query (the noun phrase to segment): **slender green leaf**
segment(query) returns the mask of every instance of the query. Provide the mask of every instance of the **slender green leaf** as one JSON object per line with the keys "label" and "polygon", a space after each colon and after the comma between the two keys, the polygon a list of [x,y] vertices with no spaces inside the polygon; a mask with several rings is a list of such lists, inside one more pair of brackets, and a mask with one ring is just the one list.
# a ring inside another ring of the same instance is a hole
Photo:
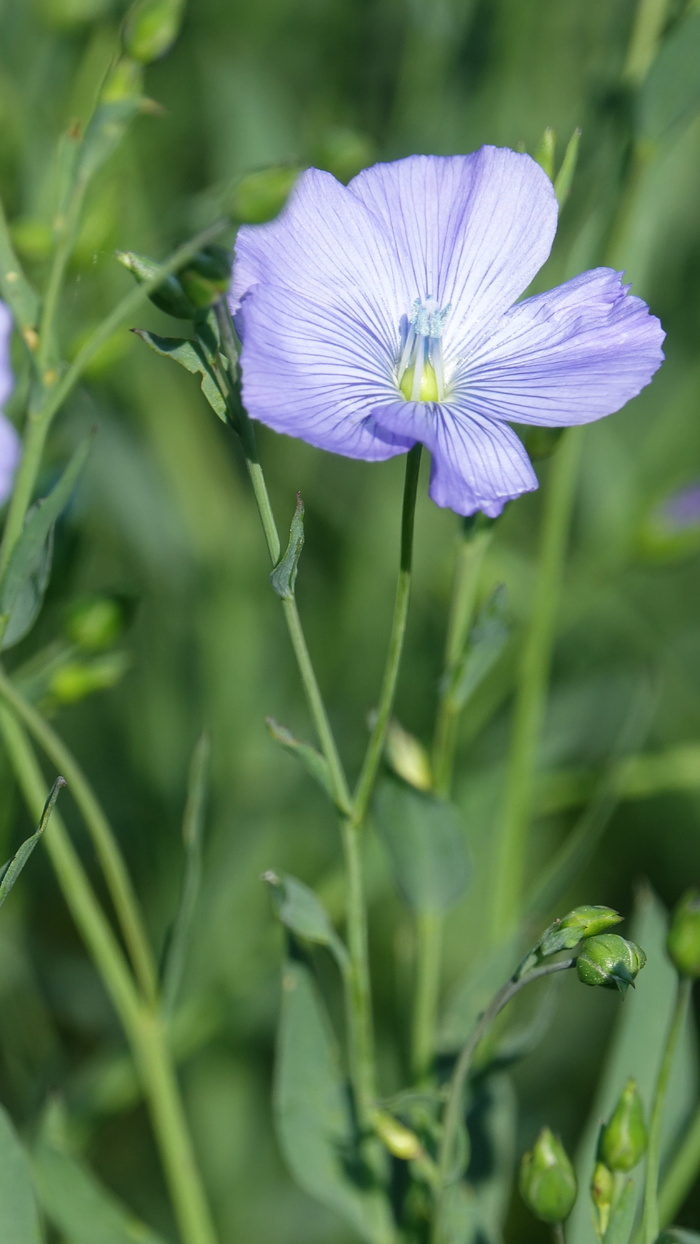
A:
{"label": "slender green leaf", "polygon": [[505,616],[505,590],[501,584],[494,592],[481,611],[471,632],[464,654],[450,678],[449,698],[456,709],[462,709],[469,699],[491,670],[500,656],[508,640],[509,630]]}
{"label": "slender green leaf", "polygon": [[210,749],[210,740],[204,733],[196,744],[190,765],[187,794],[182,829],[182,836],[184,852],[184,870],[178,907],[169,938],[163,963],[162,980],[163,1003],[166,1011],[172,1012],[176,1003],[184,971],[196,903],[200,887],[202,867],[202,845]]}
{"label": "slender green leaf", "polygon": [[[11,310],[16,323],[24,334],[33,334],[36,342],[35,330],[39,313],[39,297],[27,279],[18,260],[12,244],[8,227],[1,201],[0,204],[0,294]],[[29,345],[27,335],[25,339]]]}
{"label": "slender green leaf", "polygon": [[35,833],[21,844],[19,849],[9,862],[0,869],[0,907],[3,905],[29,858],[42,836],[47,826],[61,788],[66,785],[65,778],[59,777],[55,781],[43,811],[39,826]]}
{"label": "slender green leaf", "polygon": [[99,168],[107,162],[122,139],[130,122],[140,110],[142,102],[137,94],[122,99],[104,100],[99,104],[88,125],[80,150],[76,174],[79,181],[85,184],[92,178]]}
{"label": "slender green leaf", "polygon": [[16,610],[26,618],[27,601],[26,586],[33,579],[37,591],[46,573],[47,546],[53,526],[70,499],[86,461],[92,440],[89,436],[77,448],[63,474],[50,494],[38,503],[28,512],[21,535],[12,553],[0,590],[0,614],[9,618],[8,631],[15,626],[13,614]]}
{"label": "slender green leaf", "polygon": [[417,912],[438,912],[447,910],[458,901],[466,889],[469,878],[469,864],[465,844],[465,832],[460,813],[455,806],[429,793],[423,792],[393,778],[386,778],[379,786],[373,806],[375,820],[392,862],[397,886],[408,905]]}
{"label": "slender green leaf", "polygon": [[561,165],[554,181],[555,192],[559,206],[563,206],[569,195],[578,160],[581,134],[581,130],[576,128],[573,132],[566,149]]}
{"label": "slender green leaf", "polygon": [[280,876],[268,870],[261,878],[269,884],[276,913],[281,922],[298,937],[320,945],[325,945],[331,950],[344,971],[347,964],[347,951],[334,929],[329,916],[321,901],[311,889],[296,878],[287,874]]}
{"label": "slender green leaf", "polygon": [[297,493],[295,510],[291,525],[289,542],[286,550],[282,558],[272,571],[270,578],[273,589],[282,599],[291,600],[294,594],[299,562],[304,542],[304,506],[301,495]]}
{"label": "slender green leaf", "polygon": [[291,961],[285,966],[274,1090],[275,1121],[280,1146],[289,1167],[298,1184],[309,1194],[348,1219],[364,1239],[376,1244],[389,1244],[395,1238],[387,1204],[378,1189],[372,1185],[370,1174],[360,1161],[354,1124],[345,1083],[340,1072],[338,1050],[308,968],[299,961]]}
{"label": "slender green leaf", "polygon": [[675,25],[664,41],[639,94],[637,110],[638,125],[642,138],[658,140],[675,125],[690,120],[700,107],[700,12],[693,11]]}
{"label": "slender green leaf", "polygon": [[[42,1140],[35,1148],[32,1157],[34,1179],[41,1205],[49,1221],[72,1244],[164,1244],[162,1238],[140,1221],[110,1192],[97,1179],[81,1162],[67,1153]],[[3,1237],[9,1244],[15,1237]],[[18,1237],[17,1244],[22,1244]]]}
{"label": "slender green leaf", "polygon": [[333,801],[335,797],[330,771],[326,759],[312,745],[301,742],[285,727],[276,722],[274,718],[266,717],[265,723],[271,737],[286,750],[298,758],[308,772]]}
{"label": "slender green leaf", "polygon": [[7,1244],[41,1244],[43,1239],[31,1176],[29,1160],[16,1134],[10,1118],[0,1105],[0,1240]]}
{"label": "slender green leaf", "polygon": [[163,357],[172,359],[192,374],[200,376],[200,386],[203,394],[214,411],[223,422],[227,422],[227,409],[226,402],[218,383],[212,366],[201,344],[197,340],[186,338],[167,338],[139,329],[133,329],[134,333],[156,353]]}
{"label": "slender green leaf", "polygon": [[[39,614],[50,578],[51,568],[53,559],[54,531],[52,526],[33,564],[29,565],[27,576],[21,584],[16,598],[9,615],[6,627],[2,636],[1,648],[6,651],[16,645],[31,629]],[[31,518],[37,507],[32,505],[27,512],[27,517]]]}

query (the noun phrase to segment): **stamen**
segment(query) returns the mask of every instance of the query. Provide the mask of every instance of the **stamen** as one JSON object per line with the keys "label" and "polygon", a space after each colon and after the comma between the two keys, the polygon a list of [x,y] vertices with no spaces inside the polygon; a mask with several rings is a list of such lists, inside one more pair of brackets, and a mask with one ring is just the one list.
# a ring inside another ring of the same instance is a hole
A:
{"label": "stamen", "polygon": [[451,305],[441,308],[432,296],[428,295],[423,299],[417,298],[414,302],[409,315],[406,336],[397,369],[397,379],[400,390],[405,398],[412,401],[443,401],[445,393],[444,368],[442,349],[442,336]]}

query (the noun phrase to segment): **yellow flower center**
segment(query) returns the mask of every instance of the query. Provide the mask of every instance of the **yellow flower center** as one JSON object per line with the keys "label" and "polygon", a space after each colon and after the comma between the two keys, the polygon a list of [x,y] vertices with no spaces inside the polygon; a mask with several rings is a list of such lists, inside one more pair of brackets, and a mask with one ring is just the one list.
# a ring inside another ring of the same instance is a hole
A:
{"label": "yellow flower center", "polygon": [[[437,402],[440,398],[435,370],[430,362],[423,363],[418,396],[417,400],[427,402]],[[401,378],[399,386],[404,397],[408,400],[414,400],[413,393],[415,374],[415,367],[411,366],[406,370]]]}

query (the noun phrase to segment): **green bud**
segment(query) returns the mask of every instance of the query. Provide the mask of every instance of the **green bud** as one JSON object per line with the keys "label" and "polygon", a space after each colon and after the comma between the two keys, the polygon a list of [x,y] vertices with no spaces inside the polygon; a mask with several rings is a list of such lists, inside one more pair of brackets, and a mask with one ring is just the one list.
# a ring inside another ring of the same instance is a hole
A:
{"label": "green bud", "polygon": [[122,57],[110,70],[103,84],[100,94],[100,103],[114,103],[126,100],[135,100],[141,97],[143,90],[143,67],[136,61],[127,57]]}
{"label": "green bud", "polygon": [[61,704],[74,704],[96,692],[109,689],[118,683],[128,668],[129,660],[125,653],[113,652],[93,661],[87,662],[68,662],[55,671],[49,683],[50,694]]}
{"label": "green bud", "polygon": [[572,1165],[561,1143],[546,1126],[540,1133],[532,1150],[524,1155],[521,1164],[519,1186],[524,1201],[533,1214],[542,1221],[552,1224],[563,1222],[572,1211],[577,1196],[577,1181]]}
{"label": "green bud", "polygon": [[144,64],[148,64],[162,57],[170,50],[179,32],[184,8],[184,0],[141,0],[132,9],[126,19],[123,35],[124,46],[129,55]]}
{"label": "green bud", "polygon": [[225,207],[238,224],[254,224],[267,222],[277,216],[284,206],[301,171],[301,167],[278,166],[251,173],[236,182],[227,195]]}
{"label": "green bud", "polygon": [[66,634],[77,646],[85,650],[95,652],[112,646],[123,634],[125,622],[125,610],[119,600],[113,597],[95,595],[84,598],[73,605],[68,614],[65,625]]}
{"label": "green bud", "polygon": [[618,923],[623,919],[616,910],[603,906],[583,905],[571,911],[564,917],[554,922],[545,932],[538,946],[539,955],[547,956],[565,949],[571,949],[580,941],[597,935]]}
{"label": "green bud", "polygon": [[392,720],[387,731],[386,748],[387,761],[394,772],[406,782],[420,790],[430,790],[432,786],[432,776],[430,759],[423,745],[413,736],[402,728],[396,720]]}
{"label": "green bud", "polygon": [[576,966],[579,978],[583,983],[593,986],[597,985],[611,989],[617,989],[624,995],[628,987],[634,984],[635,978],[646,962],[646,956],[642,949],[634,943],[614,934],[602,934],[588,939],[576,959]]}
{"label": "green bud", "polygon": [[199,310],[212,306],[228,289],[231,279],[232,257],[231,252],[222,246],[210,245],[198,252],[185,268],[178,272],[178,277],[185,294]]}
{"label": "green bud", "polygon": [[700,977],[700,892],[696,889],[691,889],[685,893],[672,913],[666,944],[668,954],[674,966],[680,975],[696,979]]}
{"label": "green bud", "polygon": [[592,1178],[590,1191],[596,1212],[598,1233],[600,1238],[604,1237],[608,1226],[614,1194],[615,1182],[613,1173],[604,1163],[599,1161],[595,1166]]}
{"label": "green bud", "polygon": [[[178,319],[193,319],[198,307],[187,296],[178,278],[172,274],[165,277],[160,283],[148,296],[150,301],[161,310]],[[116,259],[133,274],[139,284],[145,283],[157,274],[158,266],[154,261],[135,252],[126,252],[116,251]]]}
{"label": "green bud", "polygon": [[636,1166],[646,1152],[647,1144],[647,1132],[641,1099],[634,1079],[629,1079],[622,1092],[611,1118],[602,1131],[600,1143],[600,1156],[611,1172],[629,1172]]}

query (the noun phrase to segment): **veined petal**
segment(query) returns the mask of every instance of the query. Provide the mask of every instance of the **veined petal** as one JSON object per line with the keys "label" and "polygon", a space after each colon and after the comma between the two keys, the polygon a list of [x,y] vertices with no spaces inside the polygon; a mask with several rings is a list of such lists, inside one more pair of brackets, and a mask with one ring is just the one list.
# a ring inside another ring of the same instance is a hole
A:
{"label": "veined petal", "polygon": [[240,228],[236,239],[233,281],[230,298],[234,316],[245,293],[258,284],[273,285],[297,292],[318,306],[340,306],[363,320],[384,343],[387,351],[394,355],[399,347],[401,318],[409,311],[416,292],[407,293],[393,235],[357,197],[328,173],[309,168],[301,175],[282,213],[268,224]]}
{"label": "veined petal", "polygon": [[315,446],[352,457],[382,460],[406,451],[414,442],[410,438],[376,426],[372,414],[374,406],[397,398],[391,360],[383,343],[365,319],[361,308],[322,306],[289,289],[263,283],[252,287],[241,301],[239,315],[242,326],[242,398],[251,417],[281,432],[300,437]]}
{"label": "veined petal", "polygon": [[366,169],[349,183],[348,189],[369,208],[395,236],[401,265],[409,275],[414,297],[433,296],[441,308],[451,306],[444,333],[445,356],[449,361],[521,295],[549,255],[557,225],[557,202],[551,182],[530,156],[486,145],[473,154],[447,157],[415,156]]}
{"label": "veined petal", "polygon": [[509,310],[476,352],[465,356],[455,387],[457,399],[474,412],[519,423],[561,426],[586,423],[617,411],[648,383],[664,358],[661,346],[665,335],[658,319],[650,314],[644,301],[627,293],[619,272],[601,267],[585,273],[544,294],[523,301]]}
{"label": "veined petal", "polygon": [[0,302],[0,408],[4,405],[13,387],[13,377],[10,362],[10,342],[12,323],[10,312],[4,303]]}
{"label": "veined petal", "polygon": [[430,450],[432,457],[430,496],[436,504],[466,516],[481,511],[491,518],[500,514],[506,502],[538,487],[538,482],[523,446],[514,432],[505,425],[471,412],[454,403],[397,402],[390,405],[375,408],[374,415],[378,424],[389,431],[420,441]]}

